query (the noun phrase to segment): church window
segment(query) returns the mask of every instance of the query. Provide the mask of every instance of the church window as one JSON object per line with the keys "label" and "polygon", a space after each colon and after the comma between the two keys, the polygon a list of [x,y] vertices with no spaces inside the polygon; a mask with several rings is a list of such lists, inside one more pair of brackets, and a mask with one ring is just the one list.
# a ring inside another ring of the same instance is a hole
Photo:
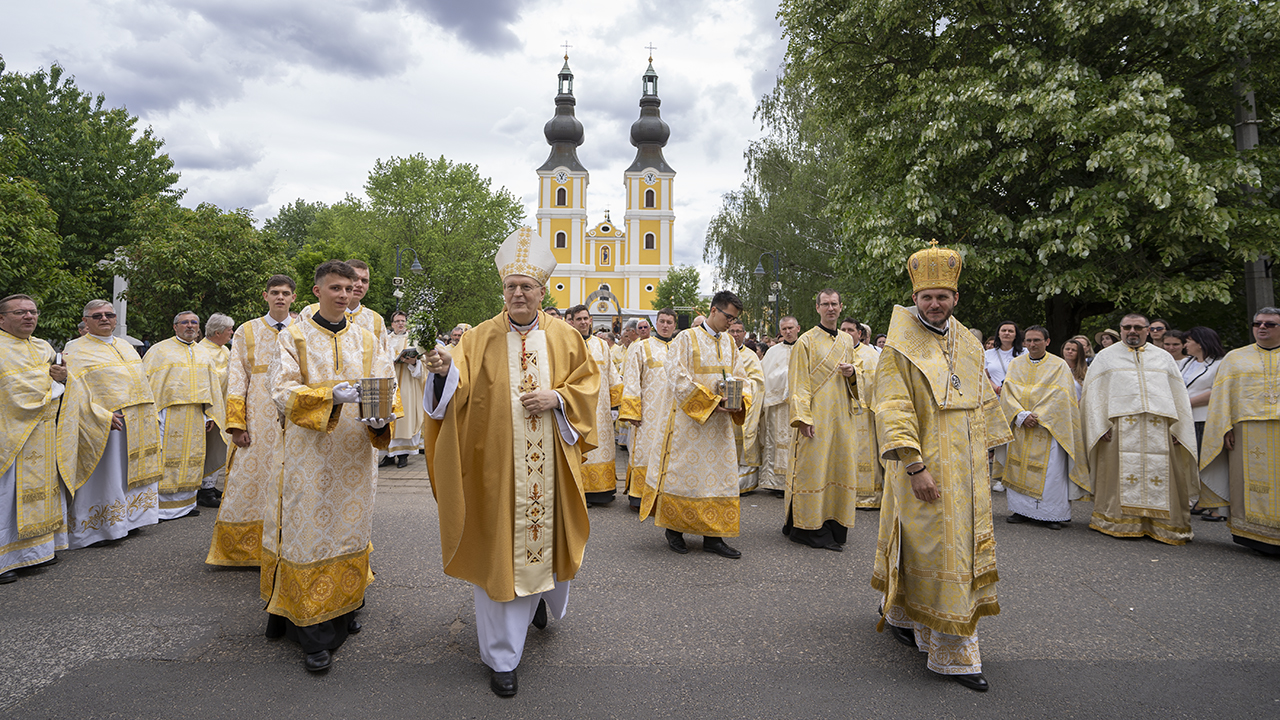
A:
{"label": "church window", "polygon": [[655,287],[651,284],[649,284],[645,286],[645,291],[648,292],[653,292]]}
{"label": "church window", "polygon": [[567,205],[567,190],[564,188],[559,188],[556,192],[556,205],[562,207]]}
{"label": "church window", "polygon": [[612,289],[610,287],[607,283],[604,283],[600,284],[598,289],[602,291],[608,292]]}
{"label": "church window", "polygon": [[653,250],[656,246],[656,241],[654,233],[646,233],[644,237],[644,249],[649,250]]}
{"label": "church window", "polygon": [[563,283],[558,283],[556,286],[556,290],[558,291],[562,291],[566,288],[565,287]]}
{"label": "church window", "polygon": [[654,208],[656,201],[656,195],[653,189],[649,189],[645,191],[644,202],[644,208]]}
{"label": "church window", "polygon": [[555,234],[555,247],[562,249],[567,247],[567,236],[565,232],[560,231]]}
{"label": "church window", "polygon": [[607,246],[601,247],[600,260],[601,265],[610,265],[609,247]]}

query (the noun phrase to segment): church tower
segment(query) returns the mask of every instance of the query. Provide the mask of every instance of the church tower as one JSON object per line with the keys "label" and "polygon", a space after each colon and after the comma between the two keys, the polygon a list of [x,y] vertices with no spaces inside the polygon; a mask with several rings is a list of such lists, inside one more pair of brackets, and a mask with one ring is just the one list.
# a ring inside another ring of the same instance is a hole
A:
{"label": "church tower", "polygon": [[639,103],[641,116],[632,124],[630,132],[631,144],[637,148],[635,159],[624,173],[627,206],[624,217],[624,225],[627,238],[625,273],[627,277],[625,305],[629,308],[649,310],[659,282],[665,278],[673,263],[673,185],[675,172],[666,162],[662,152],[670,136],[669,126],[660,118],[657,74],[650,55],[648,68],[642,77],[642,91]]}
{"label": "church tower", "polygon": [[539,178],[539,204],[536,217],[539,234],[550,241],[558,266],[558,273],[548,281],[548,293],[555,298],[559,307],[564,308],[581,301],[575,299],[583,296],[581,273],[572,271],[591,261],[584,256],[584,238],[587,220],[585,197],[590,175],[577,158],[576,149],[584,140],[583,124],[575,117],[576,101],[573,94],[573,76],[566,53],[563,66],[558,75],[558,93],[555,100],[555,116],[544,125],[544,135],[551,148],[548,158],[537,171]]}

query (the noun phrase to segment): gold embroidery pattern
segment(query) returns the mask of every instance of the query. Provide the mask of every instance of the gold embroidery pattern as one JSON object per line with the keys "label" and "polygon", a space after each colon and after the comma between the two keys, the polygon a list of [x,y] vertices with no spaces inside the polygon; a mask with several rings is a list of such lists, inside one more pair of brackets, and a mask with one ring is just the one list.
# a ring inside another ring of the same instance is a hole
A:
{"label": "gold embroidery pattern", "polygon": [[80,532],[86,532],[90,530],[100,530],[124,522],[129,519],[157,504],[158,495],[156,490],[149,490],[126,498],[128,502],[121,500],[108,504],[91,506],[88,510],[88,517],[80,521]]}
{"label": "gold embroidery pattern", "polygon": [[285,616],[299,626],[312,625],[336,617],[356,608],[362,602],[369,575],[368,555],[370,550],[367,546],[363,551],[310,563],[300,563],[279,559],[275,564],[275,589],[268,607],[270,613]]}
{"label": "gold embroidery pattern", "polygon": [[262,520],[232,523],[219,521],[215,526],[213,537],[206,563],[227,566],[259,566],[261,554]]}
{"label": "gold embroidery pattern", "polygon": [[655,524],[661,527],[678,527],[684,532],[695,534],[717,536],[723,534],[726,528],[737,528],[739,521],[739,498],[687,498],[663,493],[657,497],[655,513]]}
{"label": "gold embroidery pattern", "polygon": [[583,492],[606,492],[616,490],[617,482],[615,461],[582,466]]}

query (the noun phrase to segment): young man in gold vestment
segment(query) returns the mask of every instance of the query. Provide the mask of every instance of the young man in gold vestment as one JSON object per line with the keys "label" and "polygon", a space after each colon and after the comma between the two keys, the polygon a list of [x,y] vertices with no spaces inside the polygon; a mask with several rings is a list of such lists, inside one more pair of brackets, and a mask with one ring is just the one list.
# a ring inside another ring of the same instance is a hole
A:
{"label": "young man in gold vestment", "polygon": [[499,696],[512,696],[518,691],[517,672],[529,624],[544,628],[549,614],[563,619],[570,583],[582,563],[589,527],[581,466],[583,456],[599,444],[612,441],[610,426],[597,427],[596,413],[601,374],[578,330],[539,311],[546,283],[557,265],[548,241],[527,226],[516,229],[501,245],[494,259],[503,280],[504,312],[467,332],[454,352],[436,347],[425,359],[432,377],[424,397],[426,454],[431,485],[439,506],[442,561],[445,573],[473,584],[480,657],[491,670],[490,687]]}
{"label": "young man in gold vestment", "polygon": [[759,486],[759,470],[761,462],[761,446],[759,432],[762,406],[758,399],[764,396],[764,376],[760,358],[744,345],[747,335],[744,322],[740,318],[729,325],[728,331],[736,345],[743,364],[752,397],[756,399],[741,425],[733,424],[738,463],[739,483],[739,494],[745,494],[753,491]]}
{"label": "young man in gold vestment", "polygon": [[1253,317],[1252,328],[1255,344],[1234,350],[1226,355],[1218,372],[1210,395],[1208,418],[1205,425],[1200,467],[1204,471],[1220,454],[1227,454],[1228,475],[1226,485],[1214,488],[1202,479],[1200,506],[1229,508],[1229,527],[1235,542],[1267,555],[1280,555],[1280,308],[1263,306]]}
{"label": "young man in gold vestment", "polygon": [[[620,373],[616,372],[608,345],[601,339],[591,334],[592,319],[588,306],[579,304],[570,308],[565,312],[565,319],[580,333],[600,372],[600,391],[598,395],[596,414],[596,428],[610,428],[613,422],[612,409],[620,404],[623,387]],[[608,504],[613,501],[617,488],[616,465],[616,442],[601,442],[598,447],[587,454],[583,459],[582,466],[584,489],[589,507]]]}
{"label": "young man in gold vestment", "polygon": [[57,416],[67,371],[48,342],[33,337],[39,315],[35,299],[18,293],[0,300],[0,585],[17,580],[19,570],[57,563],[55,550],[66,548],[65,504],[58,480],[56,445]]}
{"label": "young man in gold vestment", "polygon": [[951,313],[958,302],[958,282],[963,262],[958,252],[933,245],[912,255],[907,264],[913,287],[914,308],[895,306],[886,343],[876,373],[874,399],[883,460],[888,460],[872,586],[883,593],[881,630],[886,620],[894,637],[907,646],[928,654],[928,668],[973,690],[986,691],[989,685],[982,671],[976,629],[978,618],[999,613],[988,463],[989,451],[1011,440],[1007,422],[983,370],[984,356],[980,343]]}
{"label": "young man in gold vestment", "polygon": [[669,344],[674,338],[677,327],[677,317],[674,309],[669,307],[658,311],[654,334],[646,339],[633,342],[626,355],[623,374],[623,395],[619,411],[619,419],[632,425],[630,439],[626,485],[630,506],[638,511],[640,507],[648,464],[659,441],[660,419],[666,408],[668,387],[665,363]]}
{"label": "young man in gold vestment", "polygon": [[759,487],[766,489],[779,498],[785,497],[785,489],[796,430],[790,425],[790,391],[789,372],[791,355],[800,333],[800,327],[797,318],[786,316],[780,320],[780,335],[781,341],[769,348],[761,362],[764,375],[765,390],[762,403],[762,463],[759,473]]}
{"label": "young man in gold vestment", "polygon": [[[668,401],[660,430],[660,447],[651,453],[640,513],[641,520],[653,515],[656,526],[665,528],[669,549],[682,555],[689,551],[682,534],[691,533],[704,536],[703,550],[734,560],[742,555],[722,538],[739,536],[739,485],[737,455],[732,425],[744,423],[753,401],[752,389],[736,344],[726,330],[741,312],[742,302],[733,292],[721,291],[712,298],[710,314],[702,325],[679,333],[668,350]],[[742,382],[741,405],[734,410],[725,406],[725,390],[716,384],[735,379]]]}
{"label": "young man in gold vestment", "polygon": [[317,267],[313,291],[319,300],[317,312],[285,328],[278,336],[279,352],[272,359],[268,373],[276,408],[285,423],[277,445],[283,463],[268,499],[262,535],[260,592],[268,613],[267,637],[285,635],[298,642],[305,654],[304,667],[309,671],[325,670],[331,663],[331,652],[361,627],[354,614],[363,605],[365,589],[372,579],[369,562],[376,483],[376,450],[388,447],[394,417],[360,418],[358,381],[363,378],[392,378],[391,360],[381,351],[382,343],[372,333],[348,320],[345,312],[356,274],[347,264],[333,259]]}
{"label": "young man in gold vestment", "polygon": [[228,389],[226,399],[227,429],[232,441],[226,479],[206,563],[221,566],[260,566],[263,521],[268,496],[272,496],[283,459],[277,452],[276,444],[281,429],[267,371],[279,352],[278,335],[294,322],[289,310],[296,297],[296,282],[287,275],[274,275],[268,281],[263,297],[268,306],[268,314],[243,324],[236,330],[228,363]]}

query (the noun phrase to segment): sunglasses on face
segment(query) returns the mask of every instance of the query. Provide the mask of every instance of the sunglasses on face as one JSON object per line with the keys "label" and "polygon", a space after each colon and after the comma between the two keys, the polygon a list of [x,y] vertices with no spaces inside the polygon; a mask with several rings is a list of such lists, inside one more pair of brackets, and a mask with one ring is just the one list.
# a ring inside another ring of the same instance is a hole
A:
{"label": "sunglasses on face", "polygon": [[95,320],[109,319],[113,319],[117,317],[116,313],[110,312],[104,312],[102,313],[96,313],[85,317]]}

